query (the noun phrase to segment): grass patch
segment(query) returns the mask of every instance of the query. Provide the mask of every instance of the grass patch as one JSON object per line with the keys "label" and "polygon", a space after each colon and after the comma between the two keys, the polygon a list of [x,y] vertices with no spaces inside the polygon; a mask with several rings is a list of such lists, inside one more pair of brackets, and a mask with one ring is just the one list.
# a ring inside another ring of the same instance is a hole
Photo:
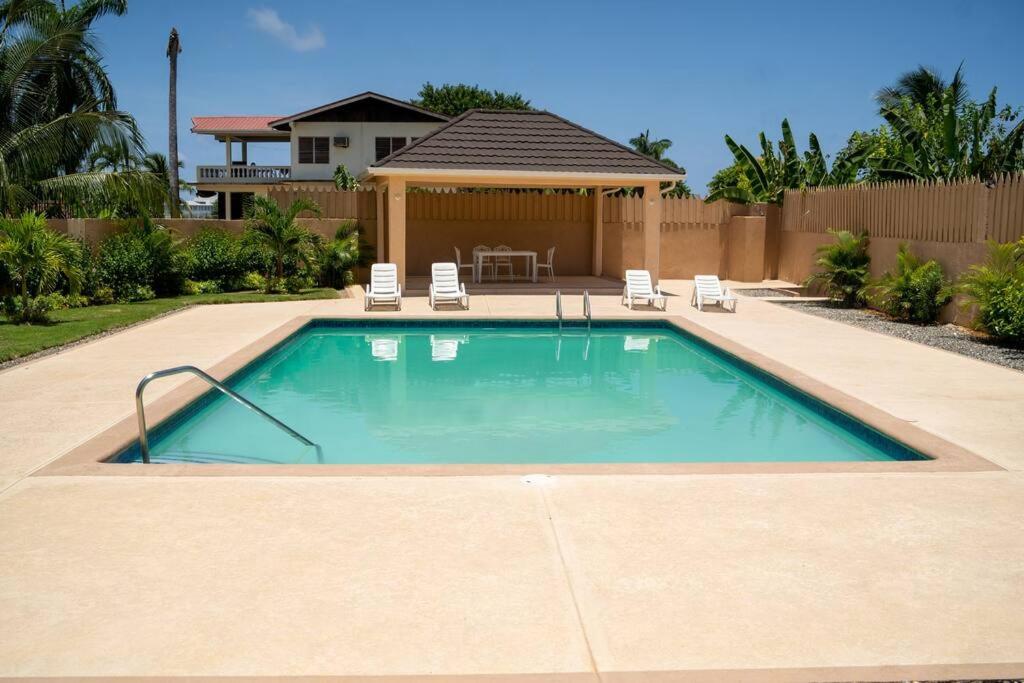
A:
{"label": "grass patch", "polygon": [[49,314],[50,322],[45,324],[16,325],[0,319],[0,363],[130,325],[191,305],[311,300],[337,298],[338,294],[335,289],[322,288],[304,291],[298,294],[266,294],[257,291],[183,296],[131,303],[106,305],[54,311]]}

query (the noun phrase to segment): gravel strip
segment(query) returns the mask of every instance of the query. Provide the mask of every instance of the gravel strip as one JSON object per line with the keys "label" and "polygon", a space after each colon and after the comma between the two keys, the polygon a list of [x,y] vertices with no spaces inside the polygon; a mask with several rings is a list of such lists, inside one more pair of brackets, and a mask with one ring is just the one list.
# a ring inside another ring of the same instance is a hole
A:
{"label": "gravel strip", "polygon": [[791,302],[777,300],[772,302],[799,311],[880,333],[956,353],[1024,372],[1024,348],[1002,346],[987,340],[983,337],[957,325],[949,324],[918,325],[893,321],[881,313],[867,309],[848,309],[836,308],[822,302],[795,301]]}

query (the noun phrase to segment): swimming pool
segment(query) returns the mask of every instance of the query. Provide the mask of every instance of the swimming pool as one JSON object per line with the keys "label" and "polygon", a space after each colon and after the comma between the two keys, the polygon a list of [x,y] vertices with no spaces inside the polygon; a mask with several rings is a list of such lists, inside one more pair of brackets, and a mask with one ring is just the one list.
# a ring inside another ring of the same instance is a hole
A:
{"label": "swimming pool", "polygon": [[[667,323],[601,322],[592,329],[559,329],[548,322],[374,321],[314,320],[230,377],[227,385],[322,447],[320,455],[216,392],[206,394],[149,432],[152,460],[159,463],[342,464],[773,462],[916,460],[924,456],[768,374]],[[114,459],[121,462],[138,461],[140,455],[137,443]]]}

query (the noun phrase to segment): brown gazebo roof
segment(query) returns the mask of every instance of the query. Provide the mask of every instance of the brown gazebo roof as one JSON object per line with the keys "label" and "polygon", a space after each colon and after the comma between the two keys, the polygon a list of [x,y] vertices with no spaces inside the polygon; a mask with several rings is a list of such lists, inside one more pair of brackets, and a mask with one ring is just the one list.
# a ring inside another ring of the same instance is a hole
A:
{"label": "brown gazebo roof", "polygon": [[671,176],[681,181],[686,175],[677,169],[642,155],[627,147],[547,111],[493,110],[476,109],[468,111],[420,139],[372,165],[367,172],[406,169],[415,169],[419,171],[526,172],[580,174],[621,174],[649,176]]}

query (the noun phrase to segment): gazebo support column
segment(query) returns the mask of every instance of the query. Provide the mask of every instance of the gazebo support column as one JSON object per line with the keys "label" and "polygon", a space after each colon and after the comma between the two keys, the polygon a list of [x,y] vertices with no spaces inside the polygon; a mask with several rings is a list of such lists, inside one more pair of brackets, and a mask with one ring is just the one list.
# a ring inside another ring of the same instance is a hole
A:
{"label": "gazebo support column", "polygon": [[595,187],[593,191],[593,254],[592,275],[601,277],[603,268],[603,187]]}
{"label": "gazebo support column", "polygon": [[402,177],[391,177],[388,182],[387,194],[388,232],[388,257],[390,262],[396,264],[398,279],[404,290],[406,286],[406,180]]}
{"label": "gazebo support column", "polygon": [[658,182],[644,184],[643,211],[644,222],[643,235],[643,260],[644,268],[650,272],[653,282],[657,283],[660,279],[660,249],[661,203],[660,186]]}

